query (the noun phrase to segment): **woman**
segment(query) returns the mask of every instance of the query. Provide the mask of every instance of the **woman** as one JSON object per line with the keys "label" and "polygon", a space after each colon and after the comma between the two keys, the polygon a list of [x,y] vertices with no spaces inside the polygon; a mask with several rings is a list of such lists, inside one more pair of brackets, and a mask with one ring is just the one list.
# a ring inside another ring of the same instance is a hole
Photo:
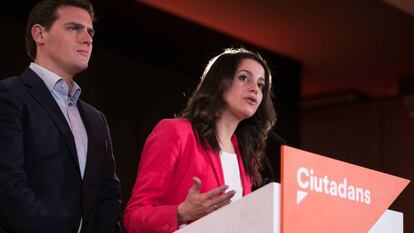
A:
{"label": "woman", "polygon": [[178,119],[163,119],[153,130],[147,139],[143,149],[136,182],[124,214],[124,226],[129,233],[144,232],[173,232],[183,225],[195,220],[250,193],[252,184],[261,184],[260,170],[267,134],[277,120],[271,99],[271,75],[268,67],[260,56],[245,49],[227,49],[221,54],[212,59],[207,66],[196,90]]}

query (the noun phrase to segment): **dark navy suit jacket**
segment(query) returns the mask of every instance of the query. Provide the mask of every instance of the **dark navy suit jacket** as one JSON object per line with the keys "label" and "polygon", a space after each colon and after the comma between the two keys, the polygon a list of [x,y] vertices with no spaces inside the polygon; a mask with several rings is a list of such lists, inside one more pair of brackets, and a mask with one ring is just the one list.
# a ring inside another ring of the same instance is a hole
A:
{"label": "dark navy suit jacket", "polygon": [[120,196],[120,183],[115,174],[111,139],[104,114],[79,99],[78,107],[88,135],[88,147],[86,167],[83,179],[81,178],[74,138],[65,118],[50,92],[42,80],[28,67],[20,76],[12,77],[0,82],[0,232],[14,233],[27,232],[46,233],[77,232],[80,219],[83,218],[82,233],[93,232],[119,232]]}

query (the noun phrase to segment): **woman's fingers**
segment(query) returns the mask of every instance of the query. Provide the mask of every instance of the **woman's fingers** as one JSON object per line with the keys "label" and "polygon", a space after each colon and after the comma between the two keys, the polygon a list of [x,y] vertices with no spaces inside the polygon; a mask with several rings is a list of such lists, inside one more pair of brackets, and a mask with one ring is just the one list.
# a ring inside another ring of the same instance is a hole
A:
{"label": "woman's fingers", "polygon": [[212,209],[216,210],[227,205],[231,203],[231,200],[226,200],[226,201],[213,205],[214,208]]}
{"label": "woman's fingers", "polygon": [[217,209],[221,207],[226,205],[231,202],[231,198],[234,196],[236,192],[233,190],[230,191],[221,195],[217,196],[213,199],[211,201],[210,206],[214,207],[213,208],[213,209]]}
{"label": "woman's fingers", "polygon": [[194,177],[192,178],[193,180],[193,186],[190,188],[189,193],[193,194],[195,193],[199,193],[199,192],[201,185],[201,181],[198,177]]}
{"label": "woman's fingers", "polygon": [[211,190],[207,192],[202,194],[205,199],[207,200],[212,199],[221,194],[227,189],[228,189],[228,186],[226,185],[222,185],[224,186],[221,186],[217,188]]}
{"label": "woman's fingers", "polygon": [[221,186],[204,193],[200,193],[201,183],[200,179],[197,177],[193,177],[193,186],[189,190],[185,201],[178,206],[177,212],[178,216],[178,220],[180,224],[195,218],[199,218],[208,214],[211,212],[228,204],[231,202],[231,198],[235,195],[235,191],[224,192],[229,187],[226,185]]}

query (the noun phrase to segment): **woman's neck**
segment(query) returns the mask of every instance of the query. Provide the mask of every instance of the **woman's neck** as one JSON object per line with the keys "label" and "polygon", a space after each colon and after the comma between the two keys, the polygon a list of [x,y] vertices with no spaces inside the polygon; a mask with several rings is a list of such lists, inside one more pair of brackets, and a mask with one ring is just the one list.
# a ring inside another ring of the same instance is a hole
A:
{"label": "woman's neck", "polygon": [[233,153],[235,152],[234,149],[233,145],[231,141],[231,138],[235,131],[238,125],[239,121],[231,117],[226,117],[225,113],[216,121],[216,127],[217,135],[219,143],[221,150],[226,152]]}

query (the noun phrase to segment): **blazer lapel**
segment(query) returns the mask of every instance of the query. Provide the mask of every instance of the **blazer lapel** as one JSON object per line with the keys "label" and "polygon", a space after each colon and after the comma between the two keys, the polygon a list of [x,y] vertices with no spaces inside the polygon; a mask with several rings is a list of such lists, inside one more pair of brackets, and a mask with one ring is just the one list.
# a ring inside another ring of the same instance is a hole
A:
{"label": "blazer lapel", "polygon": [[77,105],[78,109],[84,125],[87,134],[88,140],[88,144],[86,158],[86,162],[83,180],[84,183],[90,175],[90,169],[94,162],[90,162],[94,160],[94,156],[98,153],[95,152],[97,142],[96,138],[97,138],[96,134],[98,134],[99,130],[97,130],[94,126],[94,122],[90,115],[85,111],[84,106],[81,100],[79,98]]}
{"label": "blazer lapel", "polygon": [[[231,139],[237,155],[238,162],[239,168],[239,172],[242,184],[243,190],[243,197],[251,192],[251,183],[250,179],[246,173],[244,167],[243,161],[241,155],[236,135],[233,135]],[[222,165],[220,157],[217,153],[213,152],[210,149],[206,152],[208,153],[208,157],[210,161],[212,164],[215,175],[218,182],[220,186],[225,184],[224,179],[224,177]]]}
{"label": "blazer lapel", "polygon": [[213,168],[216,179],[220,187],[221,186],[225,184],[224,180],[224,176],[222,166],[221,160],[219,154],[216,153],[211,150],[206,150],[207,156],[211,163]]}
{"label": "blazer lapel", "polygon": [[62,112],[49,90],[41,79],[31,69],[27,68],[21,75],[22,80],[25,85],[28,86],[27,90],[40,105],[46,110],[60,132],[62,136],[65,140],[67,146],[70,151],[73,158],[76,164],[80,174],[79,164],[73,135],[67,122]]}

